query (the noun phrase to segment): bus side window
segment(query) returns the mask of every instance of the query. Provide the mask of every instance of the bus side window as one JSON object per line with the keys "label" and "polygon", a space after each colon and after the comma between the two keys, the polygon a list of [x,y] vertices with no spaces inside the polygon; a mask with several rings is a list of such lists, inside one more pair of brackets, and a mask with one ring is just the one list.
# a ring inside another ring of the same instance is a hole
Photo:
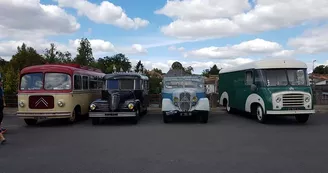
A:
{"label": "bus side window", "polygon": [[88,83],[89,85],[88,76],[84,76],[82,77],[83,81],[83,90],[88,90],[89,88],[89,87]]}
{"label": "bus side window", "polygon": [[74,75],[74,90],[81,90],[82,88],[82,83],[81,76],[79,75]]}
{"label": "bus side window", "polygon": [[253,84],[253,76],[252,71],[246,71],[246,79],[245,83],[246,85],[250,85]]}
{"label": "bus side window", "polygon": [[89,79],[89,88],[92,89],[97,89],[97,78],[93,76],[92,75]]}

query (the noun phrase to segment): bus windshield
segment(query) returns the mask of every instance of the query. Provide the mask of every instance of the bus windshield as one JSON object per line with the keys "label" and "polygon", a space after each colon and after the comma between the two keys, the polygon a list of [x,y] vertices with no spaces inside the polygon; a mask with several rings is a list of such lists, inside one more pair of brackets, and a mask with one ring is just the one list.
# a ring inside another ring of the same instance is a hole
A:
{"label": "bus windshield", "polygon": [[107,80],[107,88],[110,89],[114,89],[129,90],[134,89],[134,80],[128,79],[121,79],[119,80],[113,79],[109,80]]}
{"label": "bus windshield", "polygon": [[267,86],[285,86],[289,85],[294,86],[302,86],[307,85],[306,70],[307,69],[266,69],[264,70],[257,70],[257,74],[255,76],[255,81],[257,84],[261,83]]}
{"label": "bus windshield", "polygon": [[[47,90],[67,90],[71,89],[71,79],[70,75],[62,73],[46,73],[45,75],[42,73],[31,73],[23,75],[21,79],[20,90],[41,90],[43,87]],[[43,78],[44,80],[44,85],[43,82]]]}
{"label": "bus windshield", "polygon": [[166,81],[165,83],[165,87],[170,89],[173,88],[203,88],[203,84],[202,83],[198,81],[184,80],[169,80],[171,81]]}
{"label": "bus windshield", "polygon": [[40,90],[42,88],[43,84],[43,73],[31,73],[23,75],[21,79],[20,90]]}
{"label": "bus windshield", "polygon": [[45,76],[45,81],[44,88],[47,90],[67,90],[71,89],[71,79],[70,75],[63,73],[46,73]]}

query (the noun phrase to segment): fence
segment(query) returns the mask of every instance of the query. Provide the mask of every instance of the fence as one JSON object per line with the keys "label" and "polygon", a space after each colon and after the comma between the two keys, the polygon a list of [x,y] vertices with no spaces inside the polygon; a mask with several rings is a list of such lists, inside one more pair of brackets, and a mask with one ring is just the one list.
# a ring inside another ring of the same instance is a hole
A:
{"label": "fence", "polygon": [[[6,96],[5,94],[5,99],[7,107],[17,107],[18,105],[18,99],[16,94],[7,94]],[[150,94],[150,104],[156,106],[161,107],[162,99],[161,94]],[[209,98],[211,107],[216,107],[217,105],[217,101],[218,95],[216,94],[208,94],[207,97]]]}
{"label": "fence", "polygon": [[328,85],[317,85],[312,87],[314,99],[314,103],[318,105],[328,105]]}

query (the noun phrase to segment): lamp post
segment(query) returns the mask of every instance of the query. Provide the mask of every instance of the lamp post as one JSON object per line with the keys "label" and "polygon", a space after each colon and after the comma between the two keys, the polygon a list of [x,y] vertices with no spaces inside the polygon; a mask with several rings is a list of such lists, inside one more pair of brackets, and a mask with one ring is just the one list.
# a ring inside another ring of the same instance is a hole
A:
{"label": "lamp post", "polygon": [[313,68],[312,73],[312,85],[314,86],[315,85],[314,78],[314,64],[316,61],[317,60],[313,60],[313,66],[312,70]]}

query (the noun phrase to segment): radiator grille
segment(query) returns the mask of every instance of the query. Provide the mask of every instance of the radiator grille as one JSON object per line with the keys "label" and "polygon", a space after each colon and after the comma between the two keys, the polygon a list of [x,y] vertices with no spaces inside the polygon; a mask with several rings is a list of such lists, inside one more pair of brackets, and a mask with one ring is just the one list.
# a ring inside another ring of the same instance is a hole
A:
{"label": "radiator grille", "polygon": [[191,104],[191,94],[187,92],[184,92],[180,94],[179,105],[179,106],[182,111],[186,111],[190,110]]}
{"label": "radiator grille", "polygon": [[300,107],[304,105],[304,95],[302,94],[284,94],[283,97],[283,107]]}

